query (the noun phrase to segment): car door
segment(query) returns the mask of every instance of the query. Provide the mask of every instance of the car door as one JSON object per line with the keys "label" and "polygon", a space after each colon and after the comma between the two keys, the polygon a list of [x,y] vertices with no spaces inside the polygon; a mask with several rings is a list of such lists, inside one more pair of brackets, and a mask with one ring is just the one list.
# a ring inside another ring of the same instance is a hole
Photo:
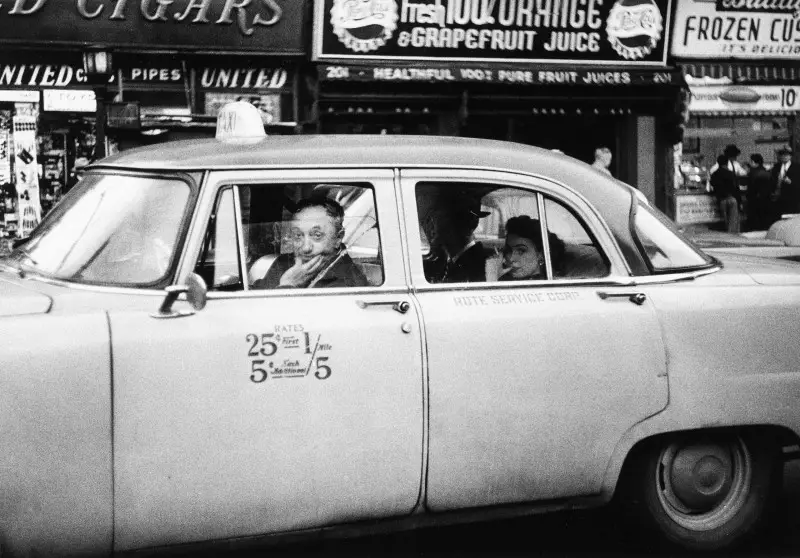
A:
{"label": "car door", "polygon": [[[206,307],[189,316],[156,320],[150,311],[111,312],[114,378],[115,539],[116,550],[306,529],[337,523],[409,514],[417,503],[421,488],[423,414],[420,322],[410,301],[401,254],[393,171],[386,170],[212,172],[203,192],[182,265],[184,276],[194,270],[204,276],[210,288]],[[369,285],[353,287],[253,289],[255,282],[271,264],[263,259],[286,257],[288,215],[292,205],[308,194],[326,197],[346,206],[344,231],[350,257],[369,279]],[[175,309],[189,308],[181,300]]]}
{"label": "car door", "polygon": [[[402,196],[406,208],[412,280],[424,321],[430,396],[430,437],[426,504],[435,511],[598,493],[615,444],[629,427],[664,408],[668,398],[665,351],[654,309],[646,298],[632,303],[622,260],[613,249],[609,233],[586,204],[564,187],[542,180],[493,172],[408,170],[401,173]],[[427,275],[429,246],[427,216],[445,191],[455,189],[458,197],[472,196],[480,201],[480,210],[472,210],[478,224],[474,234],[486,257],[485,274],[474,282],[436,283]],[[547,278],[516,281],[497,280],[501,273],[504,229],[511,226],[508,218],[523,216],[530,222],[539,222],[548,229]],[[553,265],[558,242],[566,267]]]}

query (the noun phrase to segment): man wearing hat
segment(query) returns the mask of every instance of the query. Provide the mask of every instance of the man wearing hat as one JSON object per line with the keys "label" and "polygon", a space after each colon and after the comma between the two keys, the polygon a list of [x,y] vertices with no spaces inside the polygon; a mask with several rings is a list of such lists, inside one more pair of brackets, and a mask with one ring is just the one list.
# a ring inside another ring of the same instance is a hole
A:
{"label": "man wearing hat", "polygon": [[781,147],[778,151],[778,161],[773,166],[771,170],[772,183],[775,187],[773,197],[777,203],[777,214],[774,219],[779,219],[781,214],[788,213],[796,213],[800,212],[800,167],[792,163],[792,149],[789,145]]}
{"label": "man wearing hat", "polygon": [[439,199],[435,207],[428,212],[424,228],[431,246],[431,256],[424,263],[426,277],[430,283],[486,282],[485,267],[486,260],[482,244],[474,239],[474,232],[479,223],[479,219],[490,214],[482,210],[479,198],[466,194],[454,194]]}

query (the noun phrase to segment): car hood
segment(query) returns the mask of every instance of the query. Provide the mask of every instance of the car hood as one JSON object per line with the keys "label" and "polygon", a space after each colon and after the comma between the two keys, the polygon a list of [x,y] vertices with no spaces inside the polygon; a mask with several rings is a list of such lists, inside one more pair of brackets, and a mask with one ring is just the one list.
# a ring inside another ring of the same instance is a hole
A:
{"label": "car hood", "polygon": [[0,317],[27,315],[46,313],[50,310],[52,303],[51,297],[4,278],[0,278]]}
{"label": "car hood", "polygon": [[726,271],[738,271],[747,275],[755,282],[764,285],[800,285],[800,263],[778,259],[741,255],[715,251],[713,255],[723,262]]}

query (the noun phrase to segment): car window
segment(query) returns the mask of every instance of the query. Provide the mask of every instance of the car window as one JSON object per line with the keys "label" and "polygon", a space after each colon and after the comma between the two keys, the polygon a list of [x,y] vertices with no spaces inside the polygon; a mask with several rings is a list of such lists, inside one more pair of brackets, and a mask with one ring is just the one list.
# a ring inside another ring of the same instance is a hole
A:
{"label": "car window", "polygon": [[292,183],[288,184],[246,184],[230,188],[230,196],[224,190],[216,202],[196,269],[213,290],[343,287],[374,286],[383,284],[385,278],[373,188],[368,184],[322,183]]}
{"label": "car window", "polygon": [[[416,186],[416,194],[425,278],[430,283],[487,282],[518,280],[545,280],[549,278],[584,278],[606,276],[609,271],[608,260],[591,234],[574,212],[562,204],[530,190],[490,184],[421,182]],[[540,197],[544,202],[548,234],[545,240],[539,211]],[[545,244],[551,256],[546,257]]]}
{"label": "car window", "polygon": [[26,267],[56,278],[91,284],[128,287],[154,287],[166,281],[176,255],[183,224],[188,215],[191,187],[183,180],[155,177],[90,174],[86,176],[54,210],[23,246],[10,256],[22,260]]}
{"label": "car window", "polygon": [[238,247],[234,200],[235,193],[233,188],[228,187],[220,191],[205,236],[201,253],[198,269],[211,290],[239,290],[243,285]]}
{"label": "car window", "polygon": [[598,243],[588,229],[573,211],[561,203],[550,198],[545,198],[545,210],[554,278],[594,278],[608,276],[610,269],[609,262]]}
{"label": "car window", "polygon": [[665,272],[680,269],[705,266],[714,263],[712,259],[686,241],[666,218],[648,205],[639,203],[636,210],[635,221],[635,233],[646,259],[655,272]]}

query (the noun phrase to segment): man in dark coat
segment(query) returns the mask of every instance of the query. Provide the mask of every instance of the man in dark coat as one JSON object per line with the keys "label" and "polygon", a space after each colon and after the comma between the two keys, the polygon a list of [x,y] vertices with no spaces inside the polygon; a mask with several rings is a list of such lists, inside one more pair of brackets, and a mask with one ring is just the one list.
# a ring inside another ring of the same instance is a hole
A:
{"label": "man in dark coat", "polygon": [[784,146],[778,152],[778,162],[771,168],[771,178],[775,188],[773,196],[777,203],[776,220],[779,219],[781,214],[792,213],[800,213],[800,166],[793,164],[792,159],[792,149],[788,146]]}
{"label": "man in dark coat", "polygon": [[425,277],[432,283],[481,282],[487,281],[485,269],[486,261],[483,245],[474,239],[474,232],[478,225],[479,219],[490,214],[481,210],[480,200],[468,194],[454,194],[438,200],[436,207],[430,211],[425,223],[425,228],[431,247],[431,254],[424,262]]}
{"label": "man in dark coat", "polygon": [[294,250],[293,254],[282,254],[272,263],[264,278],[254,281],[253,288],[295,288],[356,287],[369,285],[366,277],[349,256],[342,242],[344,235],[343,221],[344,217],[343,208],[335,201],[325,198],[314,198],[301,201],[297,206],[292,220],[291,237]]}
{"label": "man in dark coat", "polygon": [[750,230],[765,230],[771,225],[773,212],[772,194],[774,190],[774,183],[768,170],[764,166],[763,155],[755,153],[750,156],[751,163],[748,175],[747,210],[747,220]]}
{"label": "man in dark coat", "polygon": [[741,202],[741,195],[735,173],[728,167],[729,159],[726,155],[720,155],[717,161],[718,167],[712,174],[710,178],[711,185],[718,200],[721,214],[727,231],[736,233],[740,232],[740,215],[739,210]]}

